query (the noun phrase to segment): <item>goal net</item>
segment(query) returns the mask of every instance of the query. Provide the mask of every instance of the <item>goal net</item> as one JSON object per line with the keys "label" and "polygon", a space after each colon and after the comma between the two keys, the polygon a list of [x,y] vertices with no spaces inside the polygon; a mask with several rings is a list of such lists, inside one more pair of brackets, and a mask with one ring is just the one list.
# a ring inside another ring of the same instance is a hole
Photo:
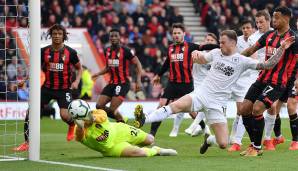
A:
{"label": "goal net", "polygon": [[[30,54],[30,50],[29,24],[29,10],[28,1],[8,0],[0,1],[0,77],[0,150],[0,161],[17,160],[23,160],[24,158],[28,158],[28,152],[16,151],[14,149],[24,142],[24,134],[23,132],[24,120],[28,106],[29,94],[29,83],[26,79],[29,72],[29,59],[28,54]],[[27,34],[19,34],[17,30],[22,29]],[[21,87],[17,84],[21,82],[25,82]]]}

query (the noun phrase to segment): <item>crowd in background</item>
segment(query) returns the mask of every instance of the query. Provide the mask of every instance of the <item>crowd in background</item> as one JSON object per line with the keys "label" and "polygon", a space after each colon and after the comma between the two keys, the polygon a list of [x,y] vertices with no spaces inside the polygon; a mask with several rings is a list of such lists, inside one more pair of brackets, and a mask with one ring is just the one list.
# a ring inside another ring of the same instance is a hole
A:
{"label": "crowd in background", "polygon": [[254,20],[254,17],[258,10],[267,9],[272,16],[274,9],[278,6],[285,6],[289,7],[292,11],[293,17],[290,23],[292,28],[296,30],[296,21],[298,18],[298,0],[192,0],[196,10],[196,12],[200,14],[201,19],[201,23],[206,27],[208,32],[211,32],[217,35],[223,30],[227,29],[231,29],[235,30],[239,34],[241,34],[240,25],[243,20],[248,19],[252,21]]}
{"label": "crowd in background", "polygon": [[[26,0],[0,0],[0,62],[0,99],[15,100],[28,100],[29,95],[28,90],[28,86],[27,82],[20,87],[17,87],[17,82],[25,79],[27,70],[26,65],[23,59],[19,56],[19,52],[26,49],[21,49],[16,46],[16,37],[12,30],[16,28],[27,28],[28,24],[28,5],[27,7],[28,1]],[[3,6],[6,4],[6,7]]]}
{"label": "crowd in background", "polygon": [[[109,45],[108,34],[112,28],[119,28],[121,35],[121,43],[131,48],[139,58],[145,71],[142,78],[143,86],[143,90],[147,98],[157,98],[162,92],[162,87],[167,83],[166,74],[160,86],[152,86],[151,81],[154,75],[160,68],[167,53],[167,48],[171,41],[170,27],[174,23],[179,22],[183,23],[184,20],[177,7],[169,6],[169,0],[51,0],[41,0],[42,27],[49,27],[56,23],[60,24],[67,28],[87,28],[98,51],[102,56],[104,48]],[[16,42],[14,36],[11,31],[13,27],[27,27],[28,23],[28,11],[27,7],[21,4],[27,4],[28,0],[6,0],[6,4],[14,5],[19,4],[19,6],[10,6],[6,8],[0,8],[0,16],[8,16],[6,17],[0,17],[1,22],[0,33],[0,99],[17,100],[28,100],[28,84],[18,88],[16,84],[18,80],[22,80],[26,74],[26,66],[21,59],[16,47]],[[192,0],[196,11],[201,18],[201,23],[206,27],[208,32],[217,34],[224,29],[232,29],[237,30],[241,35],[239,24],[245,19],[249,19],[253,20],[255,14],[258,10],[266,8],[272,14],[273,9],[279,5],[286,5],[291,8],[294,16],[292,23],[293,29],[298,15],[298,0],[283,0],[281,1],[273,0]],[[133,93],[135,85],[134,82],[136,76],[132,73],[131,93],[128,95],[131,100],[136,97]],[[194,37],[186,30],[185,40],[192,42]],[[5,0],[0,0],[0,4],[4,5]],[[4,23],[6,23],[6,30],[4,30]],[[93,73],[88,73],[88,78]]]}

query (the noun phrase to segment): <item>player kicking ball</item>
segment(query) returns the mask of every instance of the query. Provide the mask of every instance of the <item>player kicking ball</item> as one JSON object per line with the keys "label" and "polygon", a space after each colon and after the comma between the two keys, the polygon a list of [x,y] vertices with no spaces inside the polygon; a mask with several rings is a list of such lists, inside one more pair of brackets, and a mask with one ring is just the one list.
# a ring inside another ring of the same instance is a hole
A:
{"label": "player kicking ball", "polygon": [[226,30],[220,33],[220,49],[214,49],[207,53],[204,53],[197,51],[192,52],[193,61],[202,64],[211,63],[211,68],[206,77],[199,88],[195,89],[193,92],[182,97],[176,101],[166,106],[164,106],[154,111],[150,114],[145,116],[142,109],[142,106],[138,105],[135,111],[135,126],[140,127],[145,123],[155,122],[163,120],[172,114],[183,112],[189,112],[206,111],[206,120],[213,130],[216,136],[205,135],[205,139],[200,149],[200,153],[203,154],[207,151],[208,147],[212,144],[217,144],[220,148],[225,149],[228,144],[228,131],[227,120],[225,116],[225,109],[232,90],[231,89],[242,73],[248,69],[262,70],[272,68],[277,64],[285,50],[291,46],[295,41],[294,37],[287,38],[270,58],[264,62],[259,62],[251,58],[246,57],[238,53],[236,48],[237,40],[237,35],[235,31],[231,30]]}
{"label": "player kicking ball", "polygon": [[88,103],[80,99],[72,101],[68,108],[69,112],[75,121],[76,125],[75,134],[76,140],[89,148],[99,152],[104,156],[111,157],[140,157],[163,156],[176,156],[177,154],[176,150],[170,149],[166,149],[155,146],[151,148],[143,147],[154,143],[154,138],[152,135],[148,134],[141,130],[123,123],[110,122],[105,111],[100,109],[90,110]]}

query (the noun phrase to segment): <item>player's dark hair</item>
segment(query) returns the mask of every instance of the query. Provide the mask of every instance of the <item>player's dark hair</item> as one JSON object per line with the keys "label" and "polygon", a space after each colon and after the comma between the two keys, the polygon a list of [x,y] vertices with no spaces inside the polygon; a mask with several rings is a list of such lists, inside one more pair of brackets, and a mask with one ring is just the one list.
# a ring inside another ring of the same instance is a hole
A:
{"label": "player's dark hair", "polygon": [[183,24],[181,23],[174,23],[172,26],[172,33],[175,27],[176,28],[180,28],[184,33],[185,29],[185,28]]}
{"label": "player's dark hair", "polygon": [[242,26],[246,24],[250,24],[253,28],[254,26],[254,22],[248,19],[244,19],[241,23],[241,27]]}
{"label": "player's dark hair", "polygon": [[266,10],[261,10],[256,13],[256,17],[260,17],[264,16],[264,17],[266,21],[270,21],[271,19],[271,17],[268,11]]}
{"label": "player's dark hair", "polygon": [[116,28],[112,28],[109,33],[116,32],[118,32],[120,35],[120,30]]}
{"label": "player's dark hair", "polygon": [[287,16],[291,18],[292,14],[291,10],[287,7],[283,6],[281,6],[277,7],[274,11],[275,12],[280,12],[282,15]]}
{"label": "player's dark hair", "polygon": [[237,33],[233,30],[225,30],[221,32],[220,35],[220,36],[224,36],[224,35],[228,37],[228,38],[234,40],[237,44]]}
{"label": "player's dark hair", "polygon": [[63,32],[63,41],[64,41],[68,40],[68,36],[66,36],[70,33],[67,33],[66,28],[59,24],[55,24],[49,28],[47,32],[47,37],[48,35],[51,39],[52,38],[52,34],[54,30],[62,30]]}

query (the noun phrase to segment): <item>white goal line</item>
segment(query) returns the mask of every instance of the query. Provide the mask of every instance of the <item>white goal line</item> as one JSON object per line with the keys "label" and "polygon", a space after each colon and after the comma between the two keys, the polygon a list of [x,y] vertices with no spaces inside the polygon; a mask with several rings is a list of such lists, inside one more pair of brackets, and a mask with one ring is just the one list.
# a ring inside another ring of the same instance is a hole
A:
{"label": "white goal line", "polygon": [[35,162],[37,162],[51,164],[57,165],[61,165],[75,167],[85,168],[97,170],[108,171],[125,171],[123,170],[114,169],[108,168],[98,167],[85,165],[77,164],[68,163],[60,162],[51,161],[43,160],[39,160]]}

